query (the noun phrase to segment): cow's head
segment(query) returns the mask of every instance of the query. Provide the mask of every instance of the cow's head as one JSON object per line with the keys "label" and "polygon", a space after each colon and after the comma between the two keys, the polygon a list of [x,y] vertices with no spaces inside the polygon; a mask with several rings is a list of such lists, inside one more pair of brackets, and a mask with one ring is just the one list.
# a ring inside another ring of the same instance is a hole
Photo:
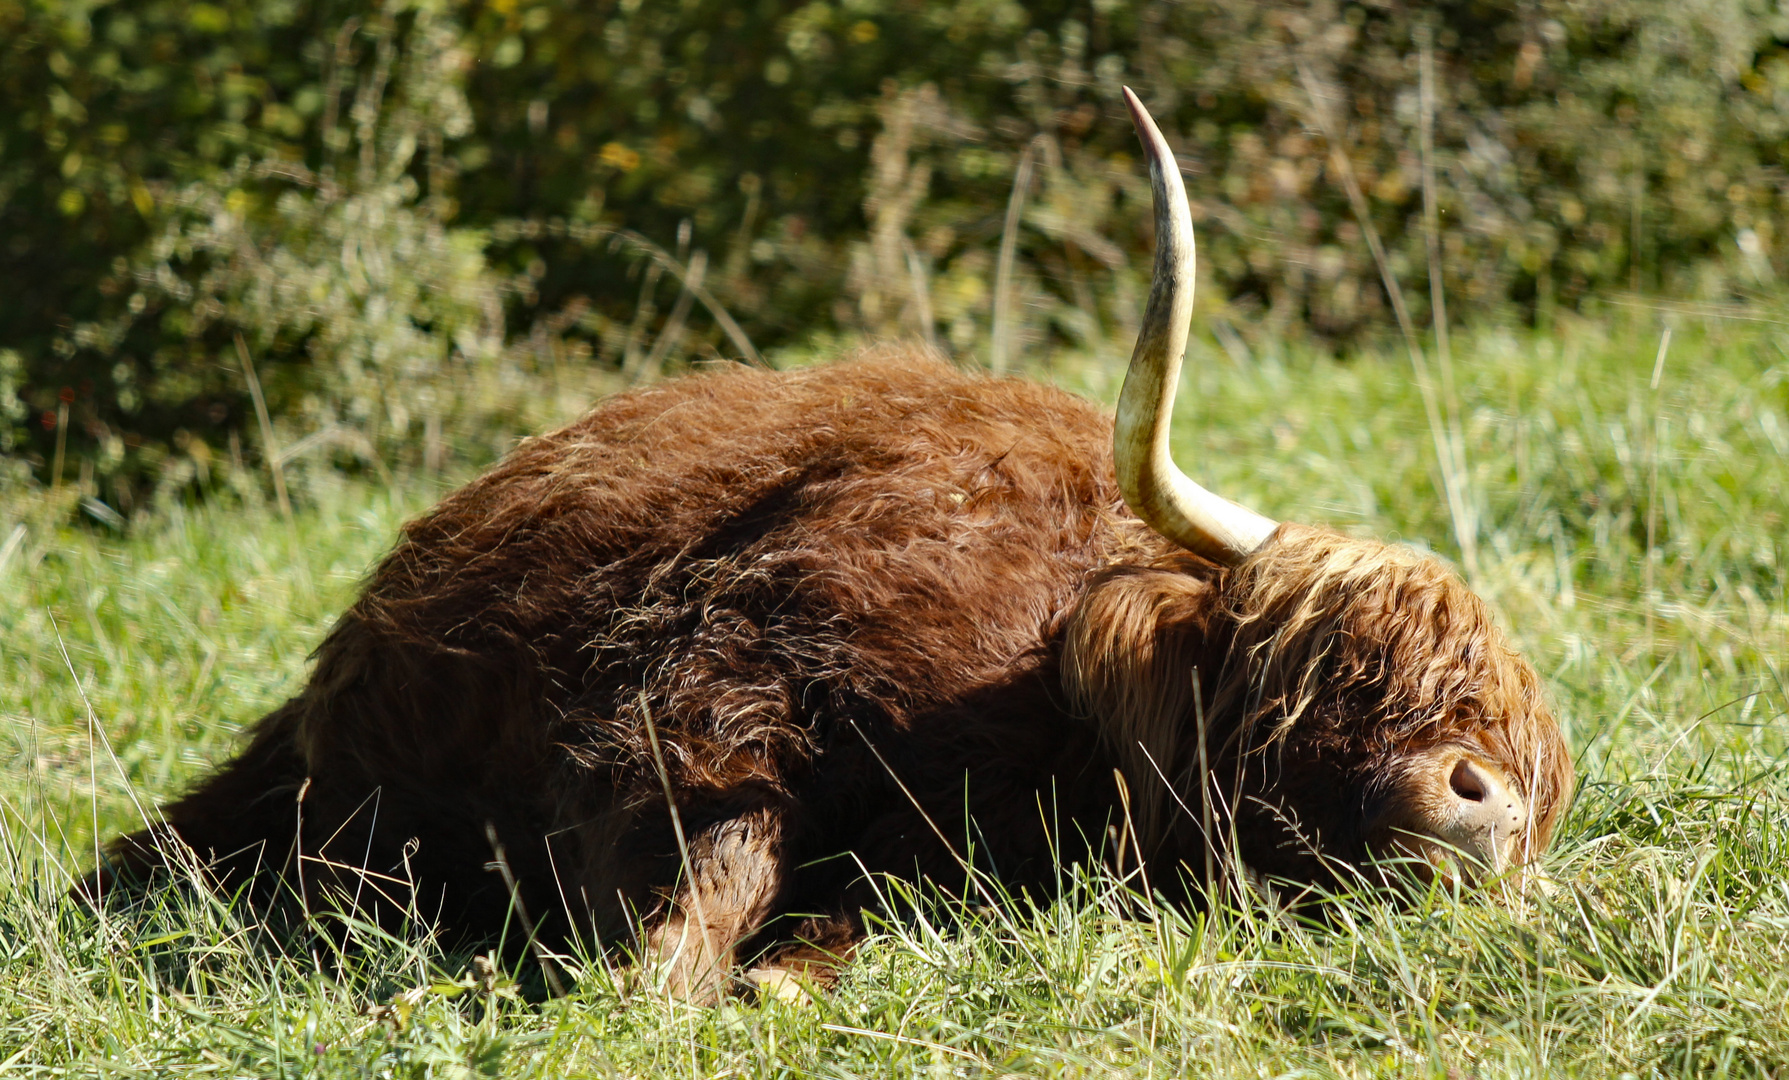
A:
{"label": "cow's head", "polygon": [[1123,764],[1141,847],[1198,869],[1207,852],[1231,853],[1267,877],[1315,883],[1334,882],[1341,867],[1404,855],[1424,875],[1480,879],[1526,861],[1546,847],[1573,784],[1570,759],[1531,666],[1512,650],[1481,600],[1440,562],[1412,550],[1272,520],[1209,492],[1181,472],[1168,455],[1169,420],[1191,312],[1194,254],[1190,215],[1174,158],[1140,101],[1125,91],[1149,159],[1156,209],[1157,255],[1154,285],[1115,423],[1115,467],[1126,502],[1150,528],[1197,556],[1110,567],[1092,581],[1071,621],[1064,658],[1065,678]]}

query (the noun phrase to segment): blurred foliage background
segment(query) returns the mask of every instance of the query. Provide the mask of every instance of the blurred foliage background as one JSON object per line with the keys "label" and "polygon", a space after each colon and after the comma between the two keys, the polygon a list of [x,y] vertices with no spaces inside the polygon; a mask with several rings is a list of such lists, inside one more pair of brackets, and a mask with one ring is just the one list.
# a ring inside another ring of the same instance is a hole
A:
{"label": "blurred foliage background", "polygon": [[[1346,348],[1389,332],[1391,314],[1362,220],[1383,239],[1388,267],[1427,326],[1431,239],[1454,310],[1473,320],[1548,320],[1624,293],[1716,300],[1768,295],[1789,264],[1789,16],[1749,0],[1534,0],[1424,4],[1322,0],[1077,1],[777,0],[0,0],[0,453],[12,482],[68,486],[104,521],[152,494],[178,498],[278,464],[301,485],[307,469],[438,467],[448,454],[486,455],[601,389],[648,379],[689,360],[818,349],[873,334],[924,338],[965,363],[1017,368],[1125,338],[1139,311],[1150,255],[1147,192],[1118,88],[1137,87],[1178,149],[1200,223],[1204,325],[1236,356],[1270,336]],[[1425,233],[1424,136],[1432,140],[1434,234]]]}

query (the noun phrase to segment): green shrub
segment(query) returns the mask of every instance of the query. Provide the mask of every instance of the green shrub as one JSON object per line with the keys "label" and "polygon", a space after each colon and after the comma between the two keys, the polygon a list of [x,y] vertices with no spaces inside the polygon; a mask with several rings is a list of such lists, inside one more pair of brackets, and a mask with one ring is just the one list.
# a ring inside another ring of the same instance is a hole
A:
{"label": "green shrub", "polygon": [[[109,278],[122,300],[112,313],[75,326],[65,337],[76,368],[104,366],[111,416],[90,400],[91,377],[65,399],[96,443],[101,471],[122,479],[154,477],[178,487],[243,468],[243,439],[258,443],[263,460],[302,475],[312,462],[381,469],[401,461],[438,467],[447,451],[443,431],[495,438],[484,455],[503,449],[511,431],[563,413],[550,381],[539,377],[567,352],[564,342],[510,341],[505,332],[505,298],[522,287],[486,263],[487,232],[451,226],[441,158],[443,141],[466,133],[471,122],[458,79],[466,62],[456,26],[429,10],[394,2],[377,23],[357,29],[370,61],[329,76],[342,107],[319,134],[321,163],[314,169],[273,147],[244,152],[231,164],[184,183],[157,185],[155,228]],[[257,424],[254,394],[263,392],[271,424]],[[110,493],[117,502],[132,498],[129,484],[115,484]]]}
{"label": "green shrub", "polygon": [[[271,405],[296,438],[337,426],[348,459],[419,453],[434,403],[390,399],[391,386],[475,364],[513,372],[558,349],[586,352],[606,371],[689,355],[736,355],[869,334],[917,334],[976,362],[1031,363],[1130,332],[1148,263],[1146,192],[1117,90],[1138,86],[1180,150],[1200,220],[1208,321],[1351,347],[1388,327],[1385,295],[1323,130],[1333,130],[1420,323],[1427,316],[1419,53],[1432,40],[1437,74],[1432,126],[1444,283],[1469,318],[1537,318],[1621,289],[1716,298],[1762,293],[1783,270],[1789,64],[1783,15],[1727,0],[1544,0],[1518,7],[1303,0],[920,5],[883,0],[785,3],[494,0],[484,5],[135,0],[103,6],[0,3],[0,275],[0,346],[18,352],[29,422],[3,417],[16,451],[52,463],[57,407],[70,397],[69,453],[120,477],[152,475],[186,440],[217,448],[254,425],[231,334],[266,362]],[[691,306],[669,264],[696,271],[706,299],[737,316],[744,334],[724,334],[704,304]],[[362,282],[329,245],[351,235],[383,270]],[[642,242],[608,243],[624,228],[665,250],[648,260]]]}

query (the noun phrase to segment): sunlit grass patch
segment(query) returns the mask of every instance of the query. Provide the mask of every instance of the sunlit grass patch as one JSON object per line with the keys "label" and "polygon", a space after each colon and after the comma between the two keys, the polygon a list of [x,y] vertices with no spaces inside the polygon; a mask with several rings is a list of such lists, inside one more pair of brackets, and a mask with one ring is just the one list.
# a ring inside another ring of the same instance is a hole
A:
{"label": "sunlit grass patch", "polygon": [[[1061,898],[975,895],[962,903],[890,881],[888,910],[836,989],[689,1008],[601,954],[563,958],[571,993],[549,999],[530,960],[496,971],[417,934],[386,937],[362,928],[348,950],[260,927],[223,899],[178,888],[100,921],[61,900],[68,880],[91,864],[94,838],[115,834],[230,750],[241,728],[302,685],[307,656],[406,518],[431,504],[444,485],[421,476],[315,485],[291,522],[255,497],[157,510],[118,533],[24,514],[25,534],[0,561],[0,839],[0,1066],[82,1074],[183,1069],[229,1075],[1079,1075],[1307,1076],[1780,1075],[1789,1034],[1789,790],[1784,778],[1789,611],[1781,559],[1789,452],[1789,336],[1774,324],[1680,321],[1662,366],[1656,324],[1638,320],[1540,335],[1488,331],[1457,343],[1460,432],[1476,557],[1469,573],[1547,681],[1580,767],[1580,792],[1538,874],[1488,897],[1431,889],[1400,905],[1378,896],[1339,897],[1320,921],[1283,916],[1245,897],[1208,915],[1153,906],[1140,881],[1068,874]],[[1291,351],[1239,359],[1200,345],[1182,392],[1176,450],[1199,479],[1272,515],[1419,543],[1457,561],[1458,524],[1441,496],[1432,433],[1401,353],[1337,360]],[[1121,369],[1117,352],[1058,363],[1048,377],[1110,401]]]}

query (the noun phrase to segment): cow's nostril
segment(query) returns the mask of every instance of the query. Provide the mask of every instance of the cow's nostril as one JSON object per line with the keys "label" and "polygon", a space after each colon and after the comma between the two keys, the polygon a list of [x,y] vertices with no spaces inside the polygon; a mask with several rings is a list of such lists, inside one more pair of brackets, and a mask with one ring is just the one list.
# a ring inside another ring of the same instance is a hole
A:
{"label": "cow's nostril", "polygon": [[1462,758],[1455,764],[1450,775],[1450,786],[1454,794],[1463,800],[1471,802],[1483,802],[1489,793],[1490,785],[1486,776],[1468,759]]}

